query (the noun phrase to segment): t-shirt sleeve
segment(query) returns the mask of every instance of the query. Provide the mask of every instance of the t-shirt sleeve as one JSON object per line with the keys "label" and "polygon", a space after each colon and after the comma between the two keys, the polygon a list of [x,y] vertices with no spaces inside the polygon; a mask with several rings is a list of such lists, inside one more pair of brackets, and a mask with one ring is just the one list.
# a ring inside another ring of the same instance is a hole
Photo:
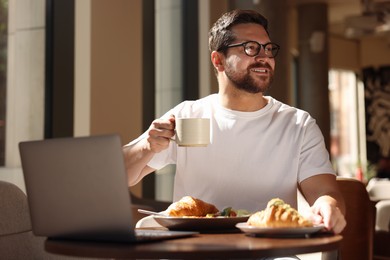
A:
{"label": "t-shirt sleeve", "polygon": [[329,158],[329,154],[325,146],[324,138],[318,126],[313,118],[309,117],[305,123],[305,129],[303,137],[302,145],[300,151],[300,155],[299,172],[298,181],[300,182],[307,178],[320,174],[331,174],[336,175]]}

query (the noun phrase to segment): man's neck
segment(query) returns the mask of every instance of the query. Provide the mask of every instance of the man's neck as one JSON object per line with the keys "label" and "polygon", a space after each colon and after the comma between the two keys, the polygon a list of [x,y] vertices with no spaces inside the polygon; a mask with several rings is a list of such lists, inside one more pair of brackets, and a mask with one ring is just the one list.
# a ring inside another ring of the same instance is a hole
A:
{"label": "man's neck", "polygon": [[267,105],[268,101],[263,95],[263,93],[249,93],[242,90],[232,89],[228,89],[222,90],[220,89],[218,94],[222,106],[229,109],[237,111],[247,112],[251,112],[256,111],[261,109]]}

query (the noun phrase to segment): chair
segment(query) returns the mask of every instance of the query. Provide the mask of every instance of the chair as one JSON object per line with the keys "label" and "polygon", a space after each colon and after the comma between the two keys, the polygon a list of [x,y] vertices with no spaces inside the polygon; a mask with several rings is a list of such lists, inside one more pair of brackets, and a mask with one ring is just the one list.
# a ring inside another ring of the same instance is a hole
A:
{"label": "chair", "polygon": [[390,260],[390,179],[372,178],[369,182],[367,186],[367,190],[371,199],[376,203],[376,221],[374,239],[374,260]]}
{"label": "chair", "polygon": [[337,177],[337,180],[340,190],[345,200],[346,206],[346,216],[347,225],[341,234],[343,238],[339,252],[339,259],[344,260],[373,260],[373,249],[375,225],[375,215],[376,211],[374,203],[370,199],[365,186],[362,182],[354,179]]}
{"label": "chair", "polygon": [[371,199],[371,200],[375,201],[386,200],[390,200],[390,180],[388,179],[384,179],[374,178],[369,181],[367,186],[367,190]]}
{"label": "chair", "polygon": [[4,181],[0,181],[0,258],[9,260],[16,259],[81,259],[81,258],[58,256],[45,252],[44,247],[45,238],[34,236],[32,232],[27,197],[24,192],[15,185]]}
{"label": "chair", "polygon": [[390,232],[390,199],[386,199],[388,200],[380,200],[380,201],[376,203],[375,208],[376,206],[376,225],[375,227],[376,231],[383,231]]}
{"label": "chair", "polygon": [[390,260],[390,200],[389,199],[385,200],[381,200],[375,204],[377,212],[375,232],[374,237],[374,260]]}
{"label": "chair", "polygon": [[44,238],[40,238],[34,237],[31,230],[31,226],[28,205],[26,196],[16,185],[2,181],[0,181],[0,250],[1,254],[4,259],[18,259],[45,258],[45,254],[43,247]]}

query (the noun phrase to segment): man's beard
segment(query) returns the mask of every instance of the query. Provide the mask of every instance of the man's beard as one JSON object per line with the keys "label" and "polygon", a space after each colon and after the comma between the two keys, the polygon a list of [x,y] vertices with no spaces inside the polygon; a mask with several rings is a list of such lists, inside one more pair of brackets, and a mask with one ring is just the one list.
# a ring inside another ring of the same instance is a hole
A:
{"label": "man's beard", "polygon": [[[247,68],[248,72],[243,75],[236,71],[232,70],[230,66],[225,66],[225,73],[229,80],[234,84],[236,88],[253,94],[261,93],[265,93],[269,88],[273,80],[273,71],[271,67],[267,64],[254,64]],[[251,77],[250,72],[250,68],[260,67],[268,69],[269,77],[261,76],[257,79],[262,82],[256,82],[255,78]]]}

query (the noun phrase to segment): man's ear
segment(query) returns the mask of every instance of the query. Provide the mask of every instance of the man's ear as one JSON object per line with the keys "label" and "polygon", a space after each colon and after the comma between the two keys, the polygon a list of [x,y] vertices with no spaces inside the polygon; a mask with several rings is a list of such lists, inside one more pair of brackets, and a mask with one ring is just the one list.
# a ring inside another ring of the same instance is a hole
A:
{"label": "man's ear", "polygon": [[211,54],[211,60],[214,67],[217,71],[222,71],[224,70],[223,61],[222,63],[223,58],[224,58],[222,54],[216,51],[213,51]]}

